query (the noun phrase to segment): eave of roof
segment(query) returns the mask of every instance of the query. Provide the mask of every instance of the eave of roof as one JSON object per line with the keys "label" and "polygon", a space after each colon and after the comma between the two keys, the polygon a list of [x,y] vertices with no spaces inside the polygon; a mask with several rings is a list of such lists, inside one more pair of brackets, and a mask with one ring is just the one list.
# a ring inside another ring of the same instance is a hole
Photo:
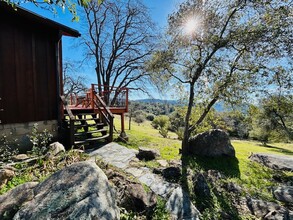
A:
{"label": "eave of roof", "polygon": [[15,10],[11,5],[9,5],[5,2],[1,2],[0,0],[0,6],[1,8],[6,7],[6,10],[8,10],[12,13],[19,14],[17,15],[23,16],[29,19],[46,26],[55,29],[59,30],[62,35],[67,36],[78,37],[82,35],[76,30],[64,25],[54,21],[30,11],[19,6],[18,7],[17,5]]}

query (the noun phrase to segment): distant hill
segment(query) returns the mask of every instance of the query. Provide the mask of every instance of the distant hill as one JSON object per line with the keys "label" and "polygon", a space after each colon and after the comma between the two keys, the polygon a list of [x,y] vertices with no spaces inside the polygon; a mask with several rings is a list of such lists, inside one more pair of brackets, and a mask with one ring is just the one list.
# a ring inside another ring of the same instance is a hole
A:
{"label": "distant hill", "polygon": [[[136,100],[131,100],[131,102],[148,103],[155,103],[166,104],[177,105],[181,105],[181,106],[183,105],[182,101],[176,100],[171,100],[155,99],[140,99]],[[221,112],[225,111],[225,108],[223,103],[219,102],[220,103],[216,103],[213,107],[214,107],[216,111]]]}
{"label": "distant hill", "polygon": [[167,104],[165,103],[170,104],[179,105],[180,103],[180,101],[176,100],[170,100],[154,99],[140,99],[136,100],[130,100],[133,102],[148,103],[158,103]]}

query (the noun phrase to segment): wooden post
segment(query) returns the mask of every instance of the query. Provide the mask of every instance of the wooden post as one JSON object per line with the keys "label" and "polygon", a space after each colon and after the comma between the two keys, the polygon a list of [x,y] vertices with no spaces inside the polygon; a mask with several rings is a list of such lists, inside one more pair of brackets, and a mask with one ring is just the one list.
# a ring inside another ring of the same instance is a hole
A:
{"label": "wooden post", "polygon": [[95,96],[94,91],[95,87],[93,83],[91,86],[91,92],[90,90],[91,94],[91,108],[94,109],[94,94]]}
{"label": "wooden post", "polygon": [[128,88],[126,88],[126,112],[128,112]]}
{"label": "wooden post", "polygon": [[74,144],[74,120],[71,120],[70,118],[70,126],[69,124],[70,128],[69,140],[69,144],[71,148]]}
{"label": "wooden post", "polygon": [[125,128],[124,117],[124,113],[122,113],[121,116],[121,132],[125,132]]}
{"label": "wooden post", "polygon": [[113,117],[109,117],[110,122],[109,127],[109,139],[108,139],[110,143],[111,141],[112,143],[113,139],[114,123],[113,125],[114,121],[114,118]]}

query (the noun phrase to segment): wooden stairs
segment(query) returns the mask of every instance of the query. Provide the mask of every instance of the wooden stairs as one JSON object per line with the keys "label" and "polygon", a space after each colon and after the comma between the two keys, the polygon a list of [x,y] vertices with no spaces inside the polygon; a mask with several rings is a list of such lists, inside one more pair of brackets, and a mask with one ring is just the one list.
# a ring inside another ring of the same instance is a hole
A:
{"label": "wooden stairs", "polygon": [[61,96],[61,99],[65,108],[62,128],[67,144],[65,144],[71,146],[89,145],[95,142],[103,140],[109,142],[113,141],[113,127],[114,129],[113,120],[114,117],[105,104],[99,96],[95,95],[94,102],[95,108],[91,109],[76,111],[78,110],[72,111],[68,106],[65,97]]}

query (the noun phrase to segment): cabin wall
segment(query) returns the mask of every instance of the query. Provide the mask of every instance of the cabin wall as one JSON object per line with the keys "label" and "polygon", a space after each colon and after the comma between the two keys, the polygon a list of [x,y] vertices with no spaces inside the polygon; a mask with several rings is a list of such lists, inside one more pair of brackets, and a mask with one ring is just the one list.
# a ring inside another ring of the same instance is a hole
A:
{"label": "cabin wall", "polygon": [[0,125],[0,134],[5,136],[7,141],[13,146],[13,144],[17,144],[19,145],[18,150],[21,152],[26,152],[26,151],[31,149],[32,145],[30,141],[29,136],[30,135],[35,124],[37,124],[38,131],[42,131],[46,130],[51,134],[53,135],[53,139],[57,139],[56,138],[58,134],[58,121],[56,120],[53,120],[49,121],[40,121],[24,123],[4,124]]}
{"label": "cabin wall", "polygon": [[0,125],[5,125],[30,122],[58,120],[59,108],[58,76],[57,57],[58,51],[56,46],[60,38],[58,31],[49,29],[17,16],[13,19],[7,14],[1,12],[0,27],[0,105],[0,109],[4,109],[0,113]]}

